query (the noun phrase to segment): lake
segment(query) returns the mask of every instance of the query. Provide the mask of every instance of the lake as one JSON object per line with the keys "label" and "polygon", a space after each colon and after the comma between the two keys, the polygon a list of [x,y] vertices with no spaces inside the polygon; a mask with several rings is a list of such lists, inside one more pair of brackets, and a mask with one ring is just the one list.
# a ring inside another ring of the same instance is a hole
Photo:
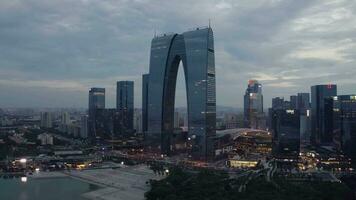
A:
{"label": "lake", "polygon": [[21,182],[20,178],[6,179],[0,179],[0,199],[3,200],[84,200],[85,198],[81,197],[81,194],[98,189],[98,186],[76,180],[69,177],[65,177],[63,178],[56,178],[34,179],[28,178],[26,182]]}

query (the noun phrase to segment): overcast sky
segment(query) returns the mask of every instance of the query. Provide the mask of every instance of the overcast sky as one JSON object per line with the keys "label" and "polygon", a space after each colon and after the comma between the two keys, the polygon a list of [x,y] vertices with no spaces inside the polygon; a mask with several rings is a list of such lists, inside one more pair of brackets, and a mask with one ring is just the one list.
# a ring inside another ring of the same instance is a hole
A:
{"label": "overcast sky", "polygon": [[[265,107],[269,106],[273,96],[287,97],[298,92],[309,92],[312,84],[338,83],[338,94],[356,93],[356,16],[356,1],[352,0],[234,0],[228,1],[190,0],[81,0],[0,0],[0,107],[87,107],[89,87],[105,87],[107,92],[107,107],[114,107],[116,80],[135,80],[135,107],[141,107],[141,75],[148,72],[150,43],[154,33],[173,32],[180,33],[194,27],[208,25],[209,17],[214,32],[217,88],[217,105],[242,107],[244,93],[248,79],[258,79],[263,85]],[[180,73],[177,89],[177,106],[185,105],[183,78]]]}

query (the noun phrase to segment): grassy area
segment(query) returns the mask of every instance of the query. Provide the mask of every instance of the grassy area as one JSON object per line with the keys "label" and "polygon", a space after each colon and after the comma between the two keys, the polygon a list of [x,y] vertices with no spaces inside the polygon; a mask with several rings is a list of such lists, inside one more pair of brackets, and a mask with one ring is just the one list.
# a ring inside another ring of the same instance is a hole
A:
{"label": "grassy area", "polygon": [[340,183],[318,182],[301,182],[297,183],[284,180],[276,180],[277,186],[271,183],[266,181],[264,177],[260,177],[252,180],[248,183],[245,191],[241,192],[237,191],[242,181],[229,179],[227,175],[222,173],[210,172],[205,171],[195,174],[186,173],[179,169],[172,169],[170,175],[165,179],[158,181],[151,181],[151,190],[146,193],[147,200],[224,200],[287,200],[285,199],[292,200],[338,200],[351,199],[352,193],[345,185]]}

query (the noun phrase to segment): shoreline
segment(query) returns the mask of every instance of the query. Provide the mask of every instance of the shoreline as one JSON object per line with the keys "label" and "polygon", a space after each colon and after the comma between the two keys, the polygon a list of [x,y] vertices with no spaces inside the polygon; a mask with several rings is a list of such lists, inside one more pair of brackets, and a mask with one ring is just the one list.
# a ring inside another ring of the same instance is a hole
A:
{"label": "shoreline", "polygon": [[91,189],[79,195],[85,199],[118,200],[145,200],[144,194],[150,189],[149,180],[160,180],[166,176],[157,175],[145,165],[136,165],[134,166],[127,166],[116,168],[107,168],[88,170],[55,171],[42,171],[31,174],[26,174],[27,178],[31,180],[54,179],[69,178],[91,185]]}

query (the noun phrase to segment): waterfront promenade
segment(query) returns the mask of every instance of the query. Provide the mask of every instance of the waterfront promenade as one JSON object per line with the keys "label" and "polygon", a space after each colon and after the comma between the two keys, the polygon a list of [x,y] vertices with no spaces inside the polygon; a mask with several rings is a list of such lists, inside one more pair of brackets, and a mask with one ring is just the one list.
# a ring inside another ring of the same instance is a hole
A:
{"label": "waterfront promenade", "polygon": [[82,196],[88,199],[113,200],[144,200],[144,193],[150,189],[150,187],[148,183],[151,178],[157,180],[165,177],[156,175],[145,165],[136,165],[138,166],[122,167],[123,168],[109,169],[81,170],[75,170],[68,172],[62,172],[66,175],[76,179],[100,186],[103,188],[83,194]]}

